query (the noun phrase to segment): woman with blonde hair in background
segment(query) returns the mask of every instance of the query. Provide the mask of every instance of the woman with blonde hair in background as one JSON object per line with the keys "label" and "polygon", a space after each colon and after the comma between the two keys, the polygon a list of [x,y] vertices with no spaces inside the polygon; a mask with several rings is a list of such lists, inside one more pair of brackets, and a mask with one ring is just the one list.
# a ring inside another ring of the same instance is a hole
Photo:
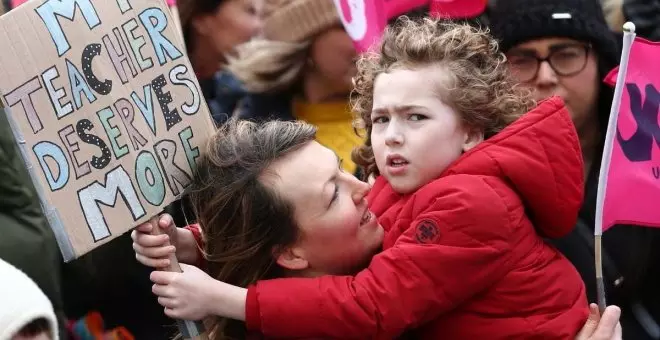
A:
{"label": "woman with blonde hair in background", "polygon": [[238,110],[239,118],[260,121],[275,119],[284,120],[303,120],[318,127],[317,140],[337,153],[345,162],[346,170],[353,173],[357,168],[350,160],[351,149],[361,143],[361,138],[355,133],[351,123],[352,117],[348,104],[348,96],[352,85],[351,80],[356,71],[354,62],[356,54],[352,41],[343,28],[332,0],[266,0],[263,9],[264,28],[262,38],[254,40],[240,47],[238,56],[230,60],[228,68],[243,84],[250,93],[243,101]]}

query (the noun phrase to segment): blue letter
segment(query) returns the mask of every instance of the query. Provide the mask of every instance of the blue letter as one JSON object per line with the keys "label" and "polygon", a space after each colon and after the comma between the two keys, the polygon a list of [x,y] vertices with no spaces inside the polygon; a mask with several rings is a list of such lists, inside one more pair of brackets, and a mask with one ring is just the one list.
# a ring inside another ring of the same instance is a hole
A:
{"label": "blue letter", "polygon": [[192,172],[194,173],[196,166],[196,159],[200,156],[199,147],[192,147],[190,141],[193,137],[193,132],[190,126],[188,126],[179,133],[179,137],[183,146],[186,156],[188,162]]}
{"label": "blue letter", "polygon": [[144,97],[144,101],[141,100],[135,91],[131,92],[131,97],[145,119],[155,137],[156,135],[156,129],[154,111],[154,107],[152,97],[151,85],[149,83],[143,87]]}
{"label": "blue letter", "polygon": [[165,52],[173,61],[182,56],[183,54],[166,38],[162,35],[163,30],[167,27],[167,19],[164,13],[159,8],[150,8],[145,10],[139,15],[140,19],[148,34],[149,35],[160,64],[161,65],[166,63]]}
{"label": "blue letter", "polygon": [[117,140],[121,135],[121,132],[118,127],[110,122],[110,119],[114,117],[114,112],[110,108],[106,107],[97,112],[97,114],[102,124],[111,143],[112,148],[116,159],[118,159],[127,154],[129,150],[126,144],[120,146]]}
{"label": "blue letter", "polygon": [[161,172],[157,165],[155,157],[149,151],[141,151],[137,158],[135,165],[135,178],[137,179],[138,187],[147,201],[154,206],[159,206],[163,203],[165,196],[165,183]]}
{"label": "blue letter", "polygon": [[[36,144],[33,148],[33,150],[39,162],[50,187],[51,191],[56,191],[62,188],[67,184],[69,177],[69,166],[65,154],[60,148],[60,147],[53,143],[48,141],[43,141]],[[46,156],[52,159],[56,162],[57,168],[57,178],[55,178],[53,172],[45,161]]]}
{"label": "blue letter", "polygon": [[101,22],[90,0],[48,0],[36,9],[39,15],[46,26],[56,46],[58,52],[58,56],[61,56],[69,50],[70,46],[64,33],[57,19],[58,14],[59,15],[73,22],[76,6],[79,7],[86,22],[90,30],[100,24]]}

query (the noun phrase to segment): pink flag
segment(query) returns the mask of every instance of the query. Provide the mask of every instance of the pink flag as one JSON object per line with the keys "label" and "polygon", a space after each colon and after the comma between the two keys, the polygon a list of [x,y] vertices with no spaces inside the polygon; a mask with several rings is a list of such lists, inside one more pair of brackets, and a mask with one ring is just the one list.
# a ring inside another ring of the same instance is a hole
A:
{"label": "pink flag", "polygon": [[421,6],[428,6],[432,15],[448,18],[465,18],[476,17],[484,11],[487,0],[333,0],[339,13],[340,18],[347,32],[352,39],[359,53],[368,51],[379,39],[389,20]]}
{"label": "pink flag", "polygon": [[435,17],[452,18],[471,18],[479,16],[485,11],[487,4],[487,0],[432,0],[430,7],[430,14]]}
{"label": "pink flag", "polygon": [[[658,118],[660,99],[660,69],[657,65],[660,58],[660,43],[651,42],[637,37],[632,44],[618,117],[617,130],[613,143],[603,209],[603,232],[616,224],[632,224],[651,227],[660,227],[660,129]],[[605,81],[611,85],[615,85],[618,72],[617,67],[606,76]]]}
{"label": "pink flag", "polygon": [[10,3],[11,9],[15,8],[20,5],[28,1],[26,0],[11,0]]}

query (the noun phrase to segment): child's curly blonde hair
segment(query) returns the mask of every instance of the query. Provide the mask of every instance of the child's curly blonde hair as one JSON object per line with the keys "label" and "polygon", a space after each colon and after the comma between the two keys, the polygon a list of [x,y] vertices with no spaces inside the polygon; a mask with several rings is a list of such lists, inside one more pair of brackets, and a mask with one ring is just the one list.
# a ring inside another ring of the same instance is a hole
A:
{"label": "child's curly blonde hair", "polygon": [[373,104],[375,79],[381,74],[397,68],[412,69],[438,65],[449,71],[451,84],[446,84],[448,91],[442,94],[442,100],[456,110],[466,127],[483,131],[485,139],[491,137],[536,105],[529,90],[519,86],[510,77],[505,64],[507,58],[499,51],[497,42],[486,31],[469,25],[425,18],[418,21],[403,16],[385,30],[377,53],[368,53],[362,56],[357,63],[358,72],[354,80],[354,89],[351,95],[351,103],[356,116],[355,129],[366,129],[365,143],[353,151],[352,160],[364,169],[363,174],[366,179],[370,175],[379,175],[375,162],[370,138],[372,123],[370,118]]}

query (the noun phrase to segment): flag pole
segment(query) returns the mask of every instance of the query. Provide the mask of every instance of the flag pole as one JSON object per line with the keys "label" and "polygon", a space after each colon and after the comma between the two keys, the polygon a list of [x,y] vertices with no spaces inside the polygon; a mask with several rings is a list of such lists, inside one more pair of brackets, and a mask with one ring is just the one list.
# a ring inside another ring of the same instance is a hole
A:
{"label": "flag pole", "polygon": [[606,306],[605,287],[603,277],[602,254],[603,212],[607,182],[608,182],[609,170],[614,138],[617,130],[618,115],[626,76],[629,57],[632,44],[635,38],[635,25],[631,22],[627,22],[623,25],[624,37],[620,63],[617,76],[613,99],[609,117],[608,125],[599,176],[594,232],[595,236],[595,258],[598,307],[602,313]]}

